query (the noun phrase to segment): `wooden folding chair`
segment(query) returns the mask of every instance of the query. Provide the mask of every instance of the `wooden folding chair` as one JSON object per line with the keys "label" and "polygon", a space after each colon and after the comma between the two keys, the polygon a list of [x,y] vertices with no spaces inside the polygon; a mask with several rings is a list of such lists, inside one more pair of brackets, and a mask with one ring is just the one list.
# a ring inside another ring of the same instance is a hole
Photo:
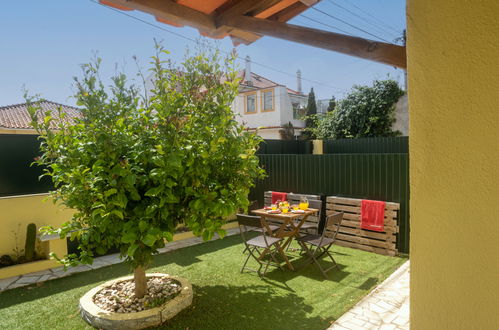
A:
{"label": "wooden folding chair", "polygon": [[[335,260],[329,251],[334,242],[343,218],[343,212],[328,215],[322,235],[310,234],[304,236],[297,239],[298,242],[308,256],[309,257],[306,261],[303,266],[313,262],[327,280],[327,272],[338,266]],[[319,261],[322,256],[328,256],[334,264],[325,270],[320,264]],[[330,237],[326,237],[326,232],[331,230],[334,234]]]}
{"label": "wooden folding chair", "polygon": [[[245,269],[257,272],[260,277],[266,276],[265,275],[269,266],[273,266],[278,267],[282,270],[283,269],[280,262],[276,259],[276,253],[279,253],[281,238],[272,237],[267,234],[268,229],[262,224],[261,217],[242,214],[237,214],[237,219],[242,239],[246,249],[242,252],[249,251],[248,255],[241,269],[241,274]],[[257,271],[246,266],[250,258],[252,258],[259,263],[259,267]],[[248,238],[248,232],[252,231],[256,228],[261,229],[262,235],[252,238]],[[261,272],[262,266],[265,266],[263,273]],[[263,251],[265,251],[265,255],[263,255]],[[265,260],[264,257],[268,257]]]}

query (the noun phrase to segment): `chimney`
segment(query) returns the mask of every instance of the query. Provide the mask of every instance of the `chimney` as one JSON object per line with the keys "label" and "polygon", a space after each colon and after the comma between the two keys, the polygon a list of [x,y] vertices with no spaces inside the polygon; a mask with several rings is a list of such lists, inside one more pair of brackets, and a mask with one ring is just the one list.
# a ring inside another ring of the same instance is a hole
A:
{"label": "chimney", "polygon": [[299,69],[297,72],[297,90],[299,94],[302,94],[302,83],[301,72]]}
{"label": "chimney", "polygon": [[245,61],[245,68],[244,83],[250,85],[252,85],[251,74],[251,61],[249,56],[246,56]]}

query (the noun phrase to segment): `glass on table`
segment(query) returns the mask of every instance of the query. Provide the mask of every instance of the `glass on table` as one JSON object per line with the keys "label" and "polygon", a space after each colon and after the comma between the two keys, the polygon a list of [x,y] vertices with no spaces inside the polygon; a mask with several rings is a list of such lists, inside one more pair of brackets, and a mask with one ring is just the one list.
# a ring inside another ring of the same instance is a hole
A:
{"label": "glass on table", "polygon": [[277,205],[274,203],[272,204],[271,205],[271,210],[276,210],[277,209]]}
{"label": "glass on table", "polygon": [[299,208],[302,210],[307,210],[309,206],[309,204],[308,199],[304,196],[303,195],[300,199]]}

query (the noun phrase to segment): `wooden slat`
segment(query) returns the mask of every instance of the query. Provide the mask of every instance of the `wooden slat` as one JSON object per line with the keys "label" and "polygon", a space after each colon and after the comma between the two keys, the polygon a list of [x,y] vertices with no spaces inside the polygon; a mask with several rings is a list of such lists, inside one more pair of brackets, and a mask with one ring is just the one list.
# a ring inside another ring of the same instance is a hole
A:
{"label": "wooden slat", "polygon": [[382,248],[389,249],[395,249],[395,244],[393,243],[386,242],[372,239],[349,235],[338,233],[336,237],[336,240],[340,240],[347,241],[364,245]]}
{"label": "wooden slat", "polygon": [[211,16],[182,5],[172,0],[136,0],[132,1],[126,0],[106,0],[107,2],[122,6],[131,8],[151,14],[158,18],[176,23],[177,24],[186,25],[208,32],[212,32],[216,30],[216,26],[214,18]]}
{"label": "wooden slat", "polygon": [[245,44],[251,43],[262,37],[259,35],[254,33],[231,28],[217,23],[226,19],[227,17],[244,15],[249,13],[252,16],[262,11],[280,1],[281,0],[242,0],[235,3],[228,7],[224,5],[223,11],[217,11],[218,13],[215,18],[217,29],[211,33],[211,37],[220,37],[230,32],[232,38],[241,40]]}
{"label": "wooden slat", "polygon": [[[354,206],[361,206],[361,199],[357,199],[341,197],[327,197],[326,199],[326,203],[341,204],[349,205]],[[385,202],[385,209],[392,210],[399,210],[400,208],[400,204],[398,203],[389,202]]]}
{"label": "wooden slat", "polygon": [[299,15],[303,12],[309,8],[309,6],[308,6],[303,3],[297,1],[293,4],[276,13],[269,17],[267,18],[270,20],[274,20],[280,22],[286,22],[295,17]]}
{"label": "wooden slat", "polygon": [[299,1],[308,6],[311,6],[319,2],[319,0],[301,0]]}
{"label": "wooden slat", "polygon": [[[243,40],[244,45],[245,44],[250,44],[255,41],[262,37],[261,36],[257,34],[246,31],[245,31],[238,29],[230,29],[229,34],[233,37]],[[213,36],[216,37],[216,35]]]}
{"label": "wooden slat", "polygon": [[364,230],[357,228],[351,228],[343,226],[341,226],[339,230],[340,233],[343,233],[352,235],[356,235],[362,237],[385,240],[389,241],[393,241],[396,237],[393,232],[389,231],[384,233],[379,232],[375,232]]}
{"label": "wooden slat", "polygon": [[370,252],[372,252],[384,255],[393,256],[397,255],[397,251],[395,250],[384,249],[376,247],[368,246],[360,244],[350,242],[346,241],[336,241],[335,244],[341,246],[358,249]]}
{"label": "wooden slat", "polygon": [[[352,214],[344,213],[342,224],[346,226],[354,227],[356,228],[360,228],[360,215],[356,214]],[[396,221],[394,220],[389,220],[385,219],[385,221],[384,226],[385,230],[391,230],[395,232],[398,232],[398,226]],[[327,211],[326,214],[327,216],[336,213],[336,211]]]}
{"label": "wooden slat", "polygon": [[330,50],[354,56],[379,62],[402,68],[406,68],[406,51],[405,47],[336,33],[307,27],[299,26],[271,20],[244,16],[233,16],[216,23],[223,25],[263,35],[267,35],[316,47]]}
{"label": "wooden slat", "polygon": [[361,249],[367,251],[388,255],[397,255],[396,242],[396,234],[399,229],[396,218],[399,207],[399,203],[394,203],[386,202],[384,224],[384,231],[380,232],[365,230],[360,228],[361,222],[361,199],[348,198],[332,196],[327,196],[326,213],[328,215],[337,212],[344,212],[344,216],[337,235],[337,243],[344,246]]}
{"label": "wooden slat", "polygon": [[[343,211],[358,214],[360,214],[361,208],[358,206],[349,206],[345,205],[328,203],[327,205],[326,203],[326,209],[330,210]],[[392,210],[385,209],[385,218],[395,218],[398,216],[397,215],[396,211]]]}
{"label": "wooden slat", "polygon": [[[361,217],[360,213],[350,213],[344,212],[344,219],[347,219],[360,222],[361,218]],[[387,224],[396,225],[397,223],[396,219],[391,217],[385,216],[384,219],[385,224]],[[329,215],[338,212],[342,212],[341,210],[331,209],[327,209],[325,214]]]}
{"label": "wooden slat", "polygon": [[301,197],[305,197],[309,200],[319,200],[322,198],[318,195],[306,194],[293,193],[289,193],[288,195],[288,199],[298,200],[299,201]]}
{"label": "wooden slat", "polygon": [[217,15],[215,20],[219,22],[223,21],[230,17],[235,16],[239,16],[249,14],[252,16],[254,16],[280,2],[282,0],[240,0],[240,1],[233,4],[233,5]]}
{"label": "wooden slat", "polygon": [[[356,229],[360,229],[360,222],[348,220],[343,219],[342,224],[342,226]],[[398,233],[399,229],[398,226],[393,226],[385,225],[384,228],[385,231],[389,232]]]}

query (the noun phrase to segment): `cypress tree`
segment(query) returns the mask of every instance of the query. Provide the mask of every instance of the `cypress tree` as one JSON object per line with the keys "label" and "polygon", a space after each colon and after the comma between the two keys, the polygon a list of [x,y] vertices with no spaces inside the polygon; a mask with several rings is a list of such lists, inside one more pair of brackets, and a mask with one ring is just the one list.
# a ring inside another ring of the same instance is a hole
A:
{"label": "cypress tree", "polygon": [[307,130],[308,129],[312,129],[316,127],[316,122],[317,108],[314,90],[313,91],[313,86],[308,96],[308,100],[306,108],[306,112],[305,125],[306,129],[302,134],[302,138],[307,139],[313,139],[314,135],[313,130]]}
{"label": "cypress tree", "polygon": [[328,113],[333,111],[335,109],[336,105],[336,101],[335,96],[332,96],[332,97],[329,102],[329,104],[327,110]]}

